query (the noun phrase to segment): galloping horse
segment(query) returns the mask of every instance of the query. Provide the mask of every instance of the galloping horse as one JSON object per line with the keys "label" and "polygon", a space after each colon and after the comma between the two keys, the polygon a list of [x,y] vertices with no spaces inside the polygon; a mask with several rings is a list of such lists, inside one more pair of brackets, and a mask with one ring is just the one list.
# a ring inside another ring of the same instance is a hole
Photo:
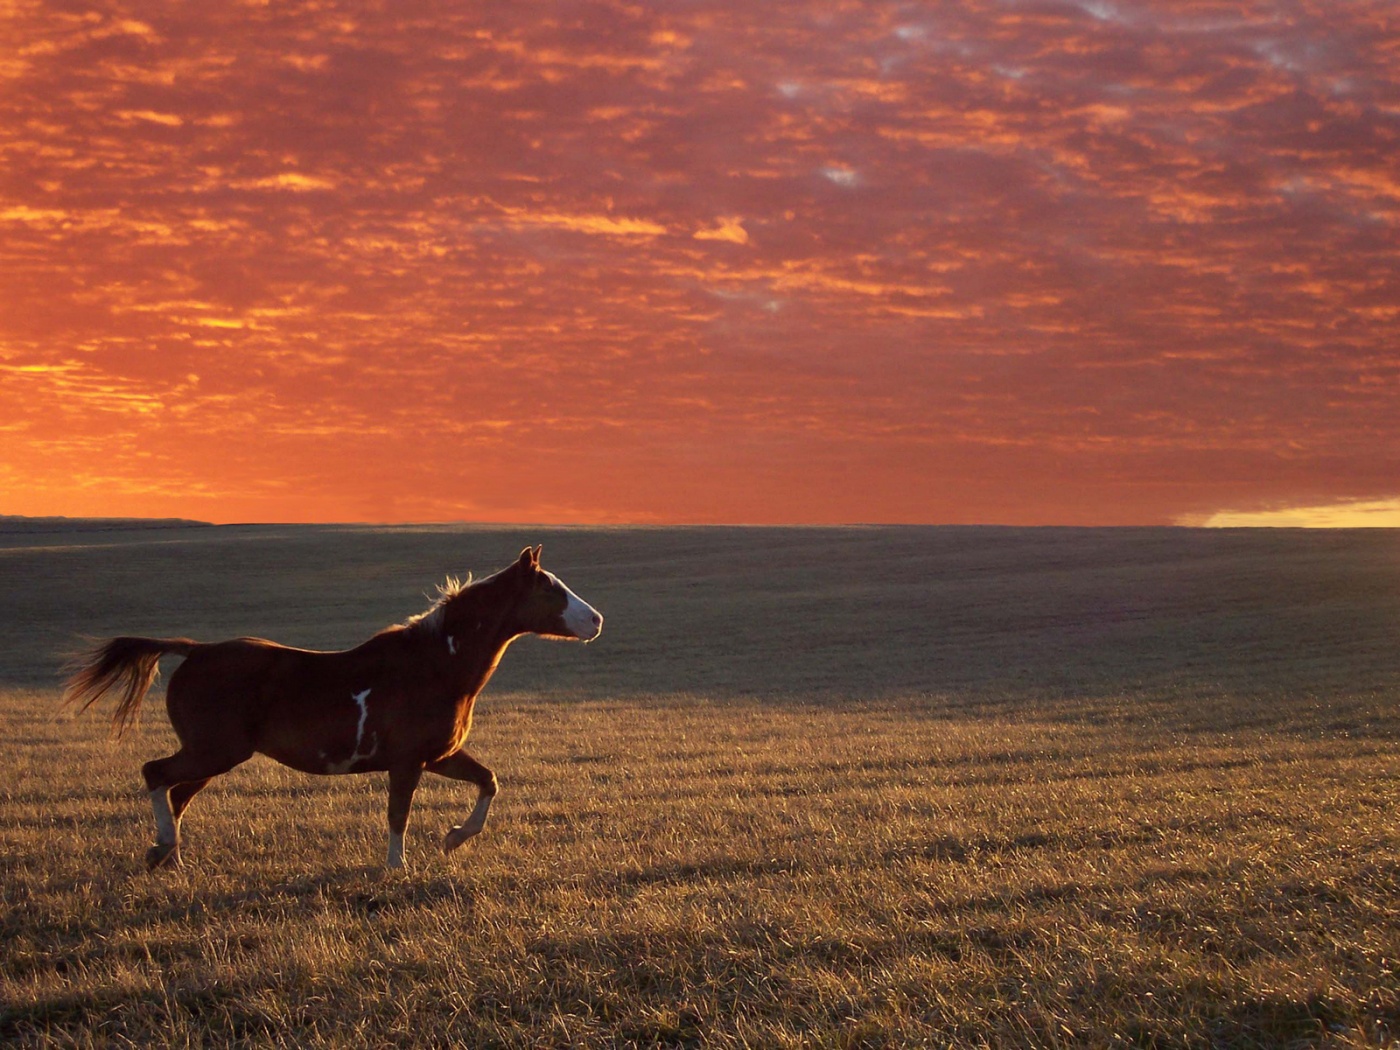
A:
{"label": "galloping horse", "polygon": [[466,822],[448,830],[442,847],[448,853],[482,831],[497,784],[495,775],[463,750],[470,728],[474,703],[511,642],[524,634],[588,642],[600,635],[603,617],[539,564],[540,547],[526,548],[511,566],[481,581],[462,584],[449,579],[434,607],[400,625],[384,629],[356,648],[337,652],[309,651],[250,637],[205,645],[185,638],[116,638],[101,646],[68,682],[63,699],[88,707],[113,690],[118,700],[113,720],[118,736],[133,722],[143,699],[158,675],[158,660],[166,653],[185,657],[167,687],[167,713],[181,746],[173,755],[145,763],[141,769],[154,811],[158,839],[145,856],[149,868],[179,863],[179,822],[192,797],[213,779],[259,753],[307,773],[331,775],[385,771],[389,773],[387,866],[403,867],[403,839],[413,795],[424,770],[477,785],[478,799]]}

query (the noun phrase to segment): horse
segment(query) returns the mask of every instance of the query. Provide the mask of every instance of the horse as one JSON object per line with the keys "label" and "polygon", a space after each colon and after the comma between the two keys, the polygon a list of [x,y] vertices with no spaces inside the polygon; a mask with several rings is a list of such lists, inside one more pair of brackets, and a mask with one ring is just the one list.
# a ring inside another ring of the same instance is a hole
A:
{"label": "horse", "polygon": [[526,547],[512,565],[477,582],[448,579],[431,609],[384,629],[353,649],[329,652],[293,648],[255,637],[205,644],[185,638],[117,637],[94,649],[66,683],[64,700],[85,710],[110,693],[117,698],[113,728],[119,738],[137,717],[141,702],[159,674],[159,659],[168,653],[185,658],[170,678],[165,706],[180,749],[141,768],[156,820],[156,842],[145,855],[148,869],[179,864],[180,821],[192,798],[211,781],[259,753],[302,772],[326,776],[388,771],[388,869],[403,868],[403,840],[413,796],[424,771],[476,785],[477,801],[466,821],[447,830],[442,847],[448,854],[482,831],[499,784],[494,773],[464,750],[476,700],[513,640],[526,635],[590,642],[601,634],[602,616],[539,564],[541,547]]}

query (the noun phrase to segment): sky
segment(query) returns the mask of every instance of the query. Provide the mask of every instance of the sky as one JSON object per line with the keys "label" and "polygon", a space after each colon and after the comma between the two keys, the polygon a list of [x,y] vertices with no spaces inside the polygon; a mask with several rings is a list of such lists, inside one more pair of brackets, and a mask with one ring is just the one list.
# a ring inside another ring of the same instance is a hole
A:
{"label": "sky", "polygon": [[184,517],[215,521],[477,521],[607,523],[1400,524],[1400,9],[1390,0],[883,3],[685,0],[645,3],[82,3],[0,0],[0,510],[0,514]]}

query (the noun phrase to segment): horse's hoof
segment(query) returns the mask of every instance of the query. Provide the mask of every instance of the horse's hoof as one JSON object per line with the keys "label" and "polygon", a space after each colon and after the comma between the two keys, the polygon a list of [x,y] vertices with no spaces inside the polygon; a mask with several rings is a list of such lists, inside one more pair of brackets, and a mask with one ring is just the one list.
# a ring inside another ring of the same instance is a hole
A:
{"label": "horse's hoof", "polygon": [[174,844],[158,844],[149,848],[146,854],[146,864],[149,872],[161,867],[176,867],[180,865],[178,845]]}
{"label": "horse's hoof", "polygon": [[474,829],[460,825],[452,827],[445,835],[443,845],[444,853],[449,854],[462,845],[468,840],[480,832],[480,828]]}

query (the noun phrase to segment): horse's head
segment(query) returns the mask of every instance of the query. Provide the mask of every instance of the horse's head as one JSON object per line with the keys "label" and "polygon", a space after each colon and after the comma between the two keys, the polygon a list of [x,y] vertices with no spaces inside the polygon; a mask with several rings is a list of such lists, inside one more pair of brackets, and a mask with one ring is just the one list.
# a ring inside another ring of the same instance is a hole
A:
{"label": "horse's head", "polygon": [[601,632],[603,618],[595,609],[576,595],[554,575],[539,566],[540,546],[525,548],[517,561],[508,572],[517,578],[521,596],[516,612],[517,625],[522,633],[532,633],[555,639],[590,641],[598,637]]}

